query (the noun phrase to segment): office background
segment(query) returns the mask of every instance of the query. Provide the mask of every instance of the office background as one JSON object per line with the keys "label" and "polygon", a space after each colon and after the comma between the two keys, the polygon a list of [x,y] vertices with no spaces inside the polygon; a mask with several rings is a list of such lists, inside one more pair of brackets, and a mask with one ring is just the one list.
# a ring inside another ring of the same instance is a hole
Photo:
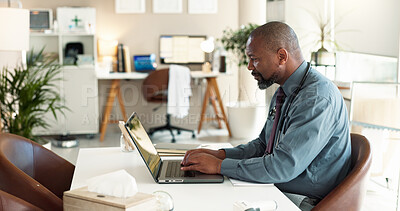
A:
{"label": "office background", "polygon": [[[218,0],[218,12],[214,14],[188,14],[187,8],[188,0],[182,0],[183,13],[174,14],[157,14],[152,12],[152,0],[146,0],[146,12],[137,14],[115,14],[115,0],[73,0],[69,1],[57,0],[46,0],[34,1],[22,0],[23,8],[52,8],[55,13],[57,7],[64,6],[96,7],[96,37],[102,39],[115,39],[129,47],[131,55],[155,53],[159,53],[159,36],[163,34],[203,35],[220,38],[224,29],[231,28],[235,29],[249,21],[260,20],[265,20],[265,10],[266,1],[254,0]],[[357,0],[348,1],[344,0],[335,0],[335,4],[336,40],[345,50],[387,56],[398,57],[399,51],[399,39],[400,17],[398,10],[400,2],[395,0],[376,1],[372,0],[367,1]],[[287,23],[292,26],[297,33],[306,59],[310,60],[310,52],[315,51],[315,45],[310,44],[310,39],[314,39],[312,32],[319,29],[316,22],[307,10],[318,15],[324,2],[319,0],[285,0],[285,11],[284,18]],[[141,81],[123,81],[122,88],[127,112],[136,111],[140,113],[149,113],[153,107],[145,103],[139,94]],[[237,66],[229,62],[227,71],[234,74],[217,78],[220,88],[224,103],[236,100],[238,95],[237,84]],[[194,115],[200,113],[201,101],[205,87],[198,83],[193,85],[193,93],[190,114],[194,114],[191,121],[190,116],[177,123],[187,125],[192,128],[196,127],[199,116],[193,119]],[[99,91],[100,113],[104,105],[109,81],[99,81]],[[119,110],[115,105],[113,113],[115,118],[121,117]],[[264,94],[260,93],[249,93],[254,100]],[[192,68],[201,69],[200,65]],[[249,73],[249,80],[253,80]]]}

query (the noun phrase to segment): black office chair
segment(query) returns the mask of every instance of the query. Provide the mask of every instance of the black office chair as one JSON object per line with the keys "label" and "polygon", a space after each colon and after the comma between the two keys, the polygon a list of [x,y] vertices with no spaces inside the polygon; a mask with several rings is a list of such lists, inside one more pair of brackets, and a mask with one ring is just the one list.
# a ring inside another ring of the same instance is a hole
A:
{"label": "black office chair", "polygon": [[[168,93],[167,95],[169,76],[169,68],[165,68],[167,69],[162,69],[151,72],[146,78],[143,82],[142,88],[143,96],[147,102],[158,103],[166,103],[168,99]],[[148,133],[151,135],[158,131],[166,130],[170,131],[172,138],[171,142],[174,143],[176,142],[173,130],[177,130],[178,135],[183,131],[192,132],[192,138],[195,138],[195,134],[194,130],[191,130],[174,126],[172,126],[170,120],[171,116],[167,112],[166,117],[166,124],[162,126],[149,129]],[[152,110],[155,111],[160,107],[158,107]]]}

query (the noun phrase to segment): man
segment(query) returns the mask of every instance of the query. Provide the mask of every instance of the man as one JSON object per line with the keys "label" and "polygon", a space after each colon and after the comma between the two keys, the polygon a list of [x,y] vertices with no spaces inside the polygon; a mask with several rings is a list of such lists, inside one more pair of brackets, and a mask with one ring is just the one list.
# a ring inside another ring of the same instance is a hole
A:
{"label": "man", "polygon": [[249,58],[248,68],[257,81],[260,89],[265,89],[275,83],[281,85],[270,103],[270,113],[263,129],[258,138],[246,144],[229,149],[212,150],[202,149],[192,150],[187,152],[182,163],[182,170],[195,170],[207,173],[218,173],[230,177],[242,180],[263,183],[273,183],[300,207],[305,210],[310,209],[314,206],[345,178],[350,168],[350,160],[351,148],[348,117],[344,101],[340,93],[333,83],[313,69],[305,62],[301,52],[296,34],[288,25],[280,22],[270,22],[253,30],[246,44],[246,53]]}

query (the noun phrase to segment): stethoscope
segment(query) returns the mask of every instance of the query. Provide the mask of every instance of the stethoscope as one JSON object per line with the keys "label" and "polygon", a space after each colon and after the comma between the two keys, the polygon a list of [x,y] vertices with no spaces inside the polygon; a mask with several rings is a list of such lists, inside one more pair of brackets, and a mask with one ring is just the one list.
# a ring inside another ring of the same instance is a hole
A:
{"label": "stethoscope", "polygon": [[[310,62],[309,64],[308,62],[306,71],[301,80],[298,87],[297,88],[289,97],[289,103],[281,120],[278,124],[277,133],[276,132],[277,138],[276,137],[275,148],[279,142],[280,136],[283,126],[283,124],[285,121],[287,119],[290,108],[294,100],[300,91],[300,90],[304,84],[309,72],[311,68]],[[269,115],[274,117],[275,119],[276,107],[275,105],[274,108],[270,110]],[[284,135],[286,132],[286,128],[283,132]]]}

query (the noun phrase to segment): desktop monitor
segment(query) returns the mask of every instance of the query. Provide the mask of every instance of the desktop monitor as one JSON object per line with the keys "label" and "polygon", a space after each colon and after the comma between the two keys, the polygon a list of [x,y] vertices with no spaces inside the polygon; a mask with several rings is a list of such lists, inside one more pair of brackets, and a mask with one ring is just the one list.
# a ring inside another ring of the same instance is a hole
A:
{"label": "desktop monitor", "polygon": [[201,50],[200,46],[202,42],[206,40],[206,36],[174,35],[161,35],[159,45],[160,43],[160,52],[159,52],[161,64],[201,64],[205,62],[206,58],[206,54]]}
{"label": "desktop monitor", "polygon": [[42,31],[50,29],[52,29],[52,25],[53,19],[52,9],[31,9],[30,12],[30,29],[33,31]]}

